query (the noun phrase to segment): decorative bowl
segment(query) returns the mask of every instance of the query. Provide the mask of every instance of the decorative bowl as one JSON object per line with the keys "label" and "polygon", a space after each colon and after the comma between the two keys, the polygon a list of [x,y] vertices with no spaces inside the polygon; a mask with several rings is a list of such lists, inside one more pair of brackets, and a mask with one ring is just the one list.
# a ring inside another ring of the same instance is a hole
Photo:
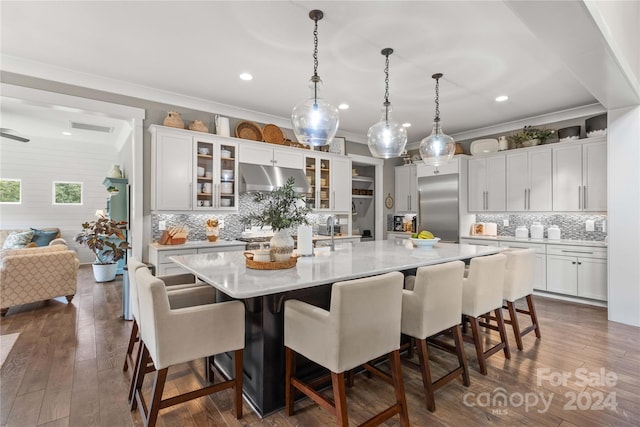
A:
{"label": "decorative bowl", "polygon": [[426,239],[410,238],[410,241],[417,247],[433,247],[437,242],[441,240],[441,239],[436,237],[432,239]]}

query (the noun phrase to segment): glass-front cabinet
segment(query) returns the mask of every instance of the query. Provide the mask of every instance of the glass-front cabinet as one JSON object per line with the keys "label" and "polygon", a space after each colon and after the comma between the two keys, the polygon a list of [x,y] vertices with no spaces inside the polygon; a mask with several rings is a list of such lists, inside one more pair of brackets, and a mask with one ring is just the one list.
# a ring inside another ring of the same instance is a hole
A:
{"label": "glass-front cabinet", "polygon": [[237,156],[238,148],[235,142],[226,141],[220,137],[211,138],[195,138],[195,148],[196,164],[194,181],[196,185],[194,210],[237,210],[238,191],[237,184]]}
{"label": "glass-front cabinet", "polygon": [[350,183],[351,179],[350,162],[348,158],[344,157],[322,156],[305,156],[305,173],[310,186],[310,190],[306,197],[306,204],[315,211],[342,212],[350,212],[351,208],[351,188]]}

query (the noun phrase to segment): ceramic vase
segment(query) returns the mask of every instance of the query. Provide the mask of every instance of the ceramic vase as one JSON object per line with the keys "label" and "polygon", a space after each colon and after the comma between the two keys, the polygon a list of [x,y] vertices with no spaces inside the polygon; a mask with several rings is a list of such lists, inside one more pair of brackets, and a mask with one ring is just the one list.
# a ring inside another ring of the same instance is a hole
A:
{"label": "ceramic vase", "polygon": [[270,248],[272,259],[275,261],[286,261],[290,259],[292,255],[294,247],[294,241],[287,230],[280,230],[275,232],[274,236],[270,239]]}
{"label": "ceramic vase", "polygon": [[108,173],[108,177],[112,178],[116,178],[118,179],[123,178],[123,174],[119,166],[120,165],[114,164],[111,169]]}

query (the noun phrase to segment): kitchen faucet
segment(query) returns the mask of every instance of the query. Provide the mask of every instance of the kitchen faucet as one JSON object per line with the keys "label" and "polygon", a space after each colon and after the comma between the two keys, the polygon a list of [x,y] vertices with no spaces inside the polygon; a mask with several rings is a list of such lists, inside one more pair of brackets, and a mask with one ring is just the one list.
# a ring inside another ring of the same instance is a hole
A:
{"label": "kitchen faucet", "polygon": [[330,251],[334,252],[335,251],[334,232],[335,219],[334,217],[330,215],[327,219],[327,227],[330,228],[331,243],[330,247]]}

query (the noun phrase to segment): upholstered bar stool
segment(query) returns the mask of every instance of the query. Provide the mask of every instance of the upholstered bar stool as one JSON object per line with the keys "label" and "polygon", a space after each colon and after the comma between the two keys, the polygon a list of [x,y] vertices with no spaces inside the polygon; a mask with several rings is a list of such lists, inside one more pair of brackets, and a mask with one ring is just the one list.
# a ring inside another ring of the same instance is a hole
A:
{"label": "upholstered bar stool", "polygon": [[[506,256],[501,254],[473,258],[470,263],[468,277],[463,279],[462,307],[462,313],[471,324],[472,340],[475,346],[479,367],[481,374],[487,375],[486,358],[503,349],[505,357],[510,360],[510,352],[505,330],[504,320],[502,314],[502,309]],[[482,339],[479,332],[480,324],[479,318],[489,314],[494,311],[500,336],[500,343],[484,351]]]}
{"label": "upholstered bar stool", "polygon": [[[148,268],[145,264],[141,262],[135,257],[130,257],[127,263],[129,275],[131,298],[131,312],[133,319],[132,328],[123,366],[123,371],[127,371],[130,364],[133,368],[134,363],[133,352],[134,346],[138,339],[138,320],[139,314],[135,272],[140,268]],[[203,283],[195,283],[195,277],[191,274],[176,275],[161,277],[161,279],[169,288],[174,290],[191,288],[201,286],[209,286]],[[183,305],[187,302],[183,301]]]}
{"label": "upholstered bar stool", "polygon": [[[136,373],[134,398],[135,404],[139,409],[145,426],[154,426],[160,409],[181,403],[232,387],[235,392],[235,414],[238,419],[242,417],[242,366],[244,342],[244,305],[238,301],[232,301],[174,309],[170,306],[167,290],[163,282],[152,275],[147,268],[139,268],[136,272],[138,290],[141,344],[142,350]],[[162,398],[165,383],[169,367],[190,361],[225,352],[234,352],[234,378],[226,381],[166,399]],[[140,377],[150,361],[156,369],[149,404],[144,399]],[[176,292],[189,292],[189,289]]]}
{"label": "upholstered bar stool", "polygon": [[[297,300],[285,301],[284,317],[286,368],[286,414],[293,415],[295,389],[301,391],[321,406],[336,415],[339,426],[348,426],[348,418],[345,389],[345,372],[363,364],[366,369],[394,386],[396,403],[367,421],[362,425],[377,425],[399,413],[401,425],[409,426],[408,414],[399,358],[403,276],[399,271],[378,276],[335,283],[332,287],[330,310],[325,310]],[[333,403],[295,376],[295,354],[300,354],[330,371],[334,397]],[[391,376],[366,363],[386,354],[390,355]]]}
{"label": "upholstered bar stool", "polygon": [[[509,310],[509,319],[505,319],[505,323],[512,325],[518,350],[523,350],[522,336],[534,331],[537,338],[541,337],[540,329],[532,297],[536,256],[534,249],[514,249],[502,252],[507,256],[503,297],[507,305],[502,307]],[[531,325],[521,330],[518,320],[517,312],[530,316],[531,321]],[[516,308],[514,303],[521,298],[526,298],[528,310],[520,309]]]}
{"label": "upholstered bar stool", "polygon": [[[434,395],[435,390],[460,376],[462,377],[464,386],[468,386],[470,382],[460,325],[462,309],[462,285],[465,264],[461,260],[447,263],[418,268],[415,276],[409,276],[404,280],[406,288],[403,292],[401,332],[416,340],[426,399],[427,408],[432,412],[436,410]],[[433,382],[429,363],[427,338],[450,330],[456,347],[444,349],[455,351],[458,359],[459,366],[437,380]]]}

